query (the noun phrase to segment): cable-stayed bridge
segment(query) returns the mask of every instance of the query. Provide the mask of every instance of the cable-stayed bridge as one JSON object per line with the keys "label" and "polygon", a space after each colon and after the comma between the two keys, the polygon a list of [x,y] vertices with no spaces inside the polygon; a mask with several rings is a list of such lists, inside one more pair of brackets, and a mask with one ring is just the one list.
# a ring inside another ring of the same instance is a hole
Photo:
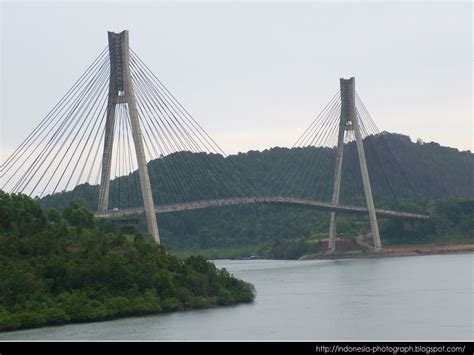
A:
{"label": "cable-stayed bridge", "polygon": [[[168,204],[155,206],[155,212],[160,213],[175,212],[217,207],[232,206],[254,204],[270,204],[294,206],[303,206],[321,210],[325,210],[333,212],[339,212],[353,214],[360,214],[364,215],[368,214],[368,209],[363,207],[353,206],[341,204],[336,204],[307,199],[288,197],[278,197],[271,196],[267,197],[248,197],[221,199],[192,201],[172,204]],[[95,213],[98,218],[122,218],[140,215],[145,213],[144,208],[140,208],[118,209]],[[384,217],[392,217],[412,219],[425,219],[429,218],[427,215],[415,213],[376,209],[376,215]]]}
{"label": "cable-stayed bridge", "polygon": [[[330,211],[329,252],[335,252],[336,213],[368,214],[376,252],[382,248],[378,227],[377,217],[413,219],[427,219],[427,215],[385,206],[396,206],[397,196],[394,181],[408,181],[390,151],[356,91],[354,78],[340,80],[340,89],[285,155],[271,166],[255,166],[262,178],[257,181],[250,179],[236,157],[229,157],[161,82],[129,46],[127,30],[120,33],[109,33],[109,44],[52,110],[1,165],[1,188],[13,193],[23,193],[45,200],[91,196],[97,201],[97,218],[118,218],[145,215],[149,232],[160,243],[156,214],[214,207],[250,204],[269,204],[305,207]],[[383,196],[384,208],[375,208],[374,197]]]}

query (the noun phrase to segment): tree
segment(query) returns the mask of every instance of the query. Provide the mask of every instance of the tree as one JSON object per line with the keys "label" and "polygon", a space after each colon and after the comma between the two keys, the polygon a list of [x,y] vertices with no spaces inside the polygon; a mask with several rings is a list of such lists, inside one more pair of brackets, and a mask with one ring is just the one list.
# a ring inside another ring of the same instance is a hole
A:
{"label": "tree", "polygon": [[87,206],[84,201],[80,200],[81,201],[74,201],[64,208],[63,213],[63,217],[73,226],[88,228],[95,226],[95,218],[93,213]]}

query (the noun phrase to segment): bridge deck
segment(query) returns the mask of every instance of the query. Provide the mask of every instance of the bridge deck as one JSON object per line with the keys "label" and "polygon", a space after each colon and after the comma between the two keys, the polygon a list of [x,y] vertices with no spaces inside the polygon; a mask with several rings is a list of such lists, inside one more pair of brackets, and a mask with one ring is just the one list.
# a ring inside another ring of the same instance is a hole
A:
{"label": "bridge deck", "polygon": [[[206,200],[186,202],[155,206],[156,213],[162,213],[183,211],[222,206],[229,206],[249,204],[271,204],[294,205],[304,206],[322,210],[355,214],[368,214],[367,208],[340,204],[335,204],[308,199],[285,197],[253,197],[233,198]],[[130,209],[114,210],[101,213],[96,213],[96,217],[109,219],[116,218],[122,218],[144,214],[144,208],[134,208]],[[429,219],[427,215],[404,212],[376,209],[376,215],[386,217],[394,217],[412,219]]]}

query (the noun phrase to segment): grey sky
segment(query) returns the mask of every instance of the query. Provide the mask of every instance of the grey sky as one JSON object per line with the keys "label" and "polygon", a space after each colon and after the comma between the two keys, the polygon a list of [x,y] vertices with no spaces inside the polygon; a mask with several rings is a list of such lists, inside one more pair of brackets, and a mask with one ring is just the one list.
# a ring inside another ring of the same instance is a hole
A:
{"label": "grey sky", "polygon": [[107,43],[106,31],[130,30],[130,45],[227,153],[280,146],[290,146],[338,89],[340,77],[356,76],[356,88],[380,130],[401,133],[465,150],[472,149],[472,8],[471,2],[459,3],[293,3],[243,3],[239,2],[217,3],[83,3],[3,3],[1,34],[1,144],[2,158],[21,142],[70,87]]}

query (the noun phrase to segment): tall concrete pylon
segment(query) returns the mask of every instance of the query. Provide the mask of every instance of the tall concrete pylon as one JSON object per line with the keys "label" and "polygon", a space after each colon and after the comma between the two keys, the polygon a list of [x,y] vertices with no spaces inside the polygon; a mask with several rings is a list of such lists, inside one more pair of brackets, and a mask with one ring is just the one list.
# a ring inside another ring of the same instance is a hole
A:
{"label": "tall concrete pylon", "polygon": [[[341,109],[337,148],[336,153],[335,171],[334,180],[332,202],[334,204],[339,204],[340,191],[344,145],[344,138],[346,131],[353,130],[355,137],[359,161],[370,222],[374,244],[374,250],[379,253],[382,248],[371,188],[362,137],[360,129],[360,124],[355,105],[355,77],[348,79],[340,78]],[[336,212],[331,212],[328,248],[328,252],[333,254],[336,250]]]}
{"label": "tall concrete pylon", "polygon": [[141,189],[143,197],[145,213],[149,232],[153,237],[156,243],[160,243],[157,221],[144,149],[142,134],[135,96],[130,71],[129,48],[129,34],[126,30],[120,33],[108,32],[109,53],[110,63],[110,75],[106,125],[105,134],[98,207],[98,213],[107,212],[109,207],[109,200],[110,178],[114,134],[116,105],[126,105],[131,122],[132,134],[137,159]]}

